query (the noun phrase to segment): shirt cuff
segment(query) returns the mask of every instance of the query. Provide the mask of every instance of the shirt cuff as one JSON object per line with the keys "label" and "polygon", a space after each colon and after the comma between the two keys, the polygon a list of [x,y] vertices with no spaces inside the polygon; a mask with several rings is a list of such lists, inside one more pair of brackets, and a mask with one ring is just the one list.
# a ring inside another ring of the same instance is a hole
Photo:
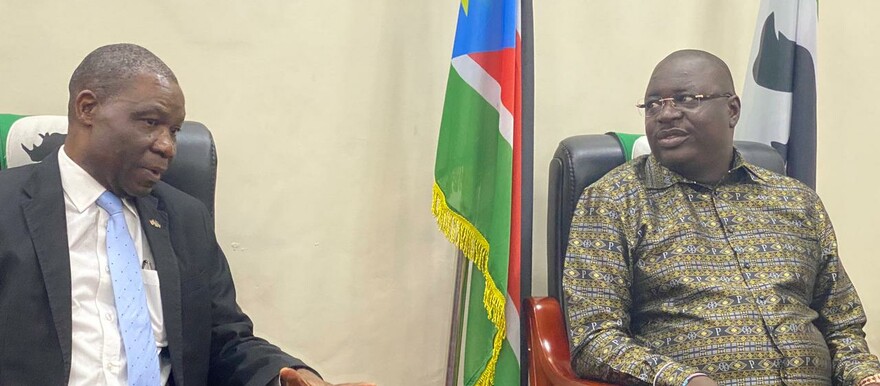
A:
{"label": "shirt cuff", "polygon": [[689,366],[685,366],[675,362],[667,362],[660,366],[653,380],[653,386],[682,386],[692,374],[700,373],[700,370]]}

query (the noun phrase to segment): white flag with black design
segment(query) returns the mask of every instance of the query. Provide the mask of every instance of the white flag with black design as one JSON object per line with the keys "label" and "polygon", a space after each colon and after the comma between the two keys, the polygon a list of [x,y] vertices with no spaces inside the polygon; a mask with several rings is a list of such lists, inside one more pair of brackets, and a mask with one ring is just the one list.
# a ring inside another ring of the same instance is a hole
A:
{"label": "white flag with black design", "polygon": [[745,82],[742,101],[742,115],[735,133],[736,139],[755,141],[769,144],[779,151],[786,162],[787,174],[815,189],[816,157],[816,68],[817,0],[762,0]]}

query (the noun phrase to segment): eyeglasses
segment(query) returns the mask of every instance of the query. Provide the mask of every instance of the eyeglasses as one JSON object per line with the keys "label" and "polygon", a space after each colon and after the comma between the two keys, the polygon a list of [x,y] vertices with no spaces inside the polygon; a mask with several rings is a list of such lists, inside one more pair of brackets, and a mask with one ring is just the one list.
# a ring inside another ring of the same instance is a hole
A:
{"label": "eyeglasses", "polygon": [[655,116],[661,112],[666,102],[670,102],[671,106],[678,110],[684,110],[691,111],[697,109],[703,100],[734,96],[730,93],[722,94],[699,95],[683,94],[665,98],[652,99],[636,104],[636,106],[643,115],[647,117]]}

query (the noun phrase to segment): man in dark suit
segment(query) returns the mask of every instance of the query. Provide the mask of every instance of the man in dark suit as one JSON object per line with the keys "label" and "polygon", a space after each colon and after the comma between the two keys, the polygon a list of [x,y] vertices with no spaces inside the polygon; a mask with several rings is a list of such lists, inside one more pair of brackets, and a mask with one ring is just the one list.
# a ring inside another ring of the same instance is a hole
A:
{"label": "man in dark suit", "polygon": [[[199,201],[160,181],[176,152],[175,136],[185,117],[184,98],[174,73],[157,57],[143,48],[129,43],[101,47],[89,54],[75,71],[69,84],[68,136],[63,147],[38,164],[0,171],[0,385],[132,385],[157,384],[186,386],[203,385],[328,385],[312,369],[264,340],[254,336],[252,323],[235,302],[235,292],[227,261],[217,243],[207,209]],[[146,370],[139,370],[141,358],[134,358],[126,326],[121,322],[130,308],[120,303],[117,273],[110,239],[117,236],[107,225],[115,215],[99,203],[107,195],[122,203],[126,244],[141,269],[142,283],[136,283],[135,308],[141,307],[144,330],[153,329],[147,346]],[[147,372],[143,382],[128,376]]]}

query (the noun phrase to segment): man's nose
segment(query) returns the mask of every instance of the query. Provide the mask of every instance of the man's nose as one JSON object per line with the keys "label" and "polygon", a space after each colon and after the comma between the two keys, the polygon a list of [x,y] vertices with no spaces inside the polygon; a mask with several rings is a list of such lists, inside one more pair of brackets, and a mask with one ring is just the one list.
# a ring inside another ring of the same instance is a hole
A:
{"label": "man's nose", "polygon": [[681,117],[682,111],[677,107],[675,105],[674,101],[670,100],[664,100],[661,105],[659,111],[656,115],[656,120],[664,120],[677,119]]}
{"label": "man's nose", "polygon": [[176,138],[169,128],[161,130],[156,139],[153,143],[153,151],[159,154],[168,159],[173,158],[176,154]]}

